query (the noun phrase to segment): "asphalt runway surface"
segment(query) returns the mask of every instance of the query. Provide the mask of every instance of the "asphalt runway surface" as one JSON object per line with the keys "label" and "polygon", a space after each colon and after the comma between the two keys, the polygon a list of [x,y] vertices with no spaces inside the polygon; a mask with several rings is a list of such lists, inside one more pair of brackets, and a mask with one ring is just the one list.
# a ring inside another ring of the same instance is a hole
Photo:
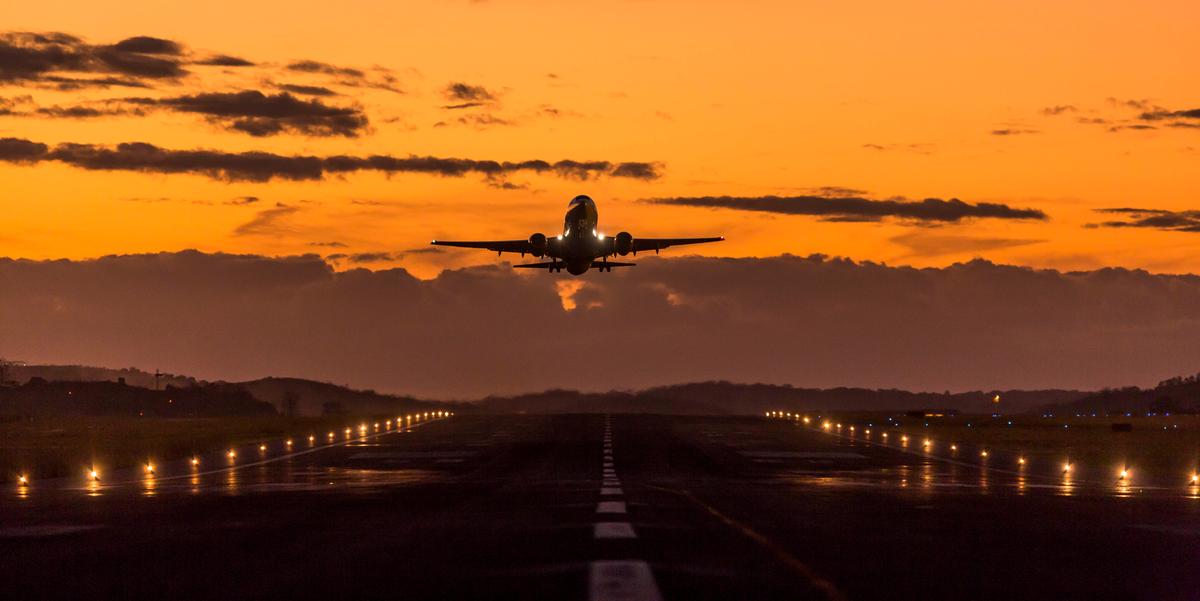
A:
{"label": "asphalt runway surface", "polygon": [[823,433],[791,422],[745,417],[461,415],[400,432],[336,433],[334,443],[299,432],[290,452],[281,440],[239,450],[233,460],[217,449],[194,468],[186,462],[160,466],[152,479],[134,470],[103,475],[98,486],[81,478],[35,483],[0,495],[0,582],[6,598],[230,599],[322,598],[639,600],[672,599],[1200,599],[1200,501],[1193,487],[1137,488],[1064,481],[1061,475],[996,469]]}

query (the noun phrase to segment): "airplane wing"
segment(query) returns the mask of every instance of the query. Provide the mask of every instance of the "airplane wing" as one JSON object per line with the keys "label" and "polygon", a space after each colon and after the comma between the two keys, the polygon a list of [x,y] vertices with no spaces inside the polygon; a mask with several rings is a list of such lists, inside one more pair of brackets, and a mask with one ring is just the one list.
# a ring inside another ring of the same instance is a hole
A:
{"label": "airplane wing", "polygon": [[690,238],[640,238],[634,237],[632,248],[633,252],[642,252],[652,250],[656,252],[671,246],[706,243],[724,241],[724,237]]}
{"label": "airplane wing", "polygon": [[445,241],[435,240],[430,243],[433,245],[483,249],[502,253],[506,252],[513,253],[531,253],[531,246],[527,240],[487,241]]}

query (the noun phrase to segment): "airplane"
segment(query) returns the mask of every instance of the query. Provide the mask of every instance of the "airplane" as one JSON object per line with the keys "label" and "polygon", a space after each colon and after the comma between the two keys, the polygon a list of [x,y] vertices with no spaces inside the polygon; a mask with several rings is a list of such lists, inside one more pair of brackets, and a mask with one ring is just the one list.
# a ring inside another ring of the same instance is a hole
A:
{"label": "airplane", "polygon": [[566,213],[562,233],[551,238],[541,233],[534,233],[526,240],[486,241],[455,241],[433,240],[432,245],[484,249],[494,251],[500,255],[505,252],[527,254],[537,257],[548,257],[551,261],[514,265],[515,268],[545,269],[549,272],[560,272],[564,268],[572,275],[581,275],[591,268],[611,272],[613,267],[635,267],[635,263],[609,261],[608,257],[615,255],[624,256],[652,250],[657,254],[661,250],[672,246],[723,241],[724,237],[690,238],[635,238],[628,232],[621,232],[612,238],[597,231],[598,215],[594,201],[586,195],[579,195],[570,201]]}

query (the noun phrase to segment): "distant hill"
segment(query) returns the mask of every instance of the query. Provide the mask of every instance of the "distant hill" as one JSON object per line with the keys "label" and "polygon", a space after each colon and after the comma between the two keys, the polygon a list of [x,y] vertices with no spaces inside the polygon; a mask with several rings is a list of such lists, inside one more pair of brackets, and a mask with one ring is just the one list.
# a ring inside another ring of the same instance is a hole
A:
{"label": "distant hill", "polygon": [[272,406],[256,399],[242,387],[225,384],[207,384],[183,387],[168,386],[161,391],[111,382],[49,382],[36,377],[21,385],[0,387],[0,415],[11,416],[74,415],[102,416],[183,417],[259,416],[276,414]]}
{"label": "distant hill", "polygon": [[1115,389],[1107,389],[1087,395],[1071,402],[1047,406],[1042,409],[1047,412],[1066,414],[1080,413],[1089,414],[1093,413],[1102,414],[1131,412],[1136,413],[1200,413],[1200,374],[1191,376],[1170,378],[1151,388],[1130,387]]}
{"label": "distant hill", "polygon": [[658,387],[635,392],[582,393],[568,390],[553,390],[540,393],[503,397],[489,397],[472,404],[478,410],[493,413],[639,412],[678,414],[758,414],[772,410],[796,411],[837,410],[900,411],[931,408],[952,409],[965,413],[990,413],[997,408],[991,401],[998,393],[1001,399],[999,410],[1009,413],[1022,413],[1048,405],[1076,400],[1090,393],[1070,390],[1000,391],[979,391],[959,393],[917,393],[899,390],[851,388],[816,389],[764,384],[741,384],[719,381]]}
{"label": "distant hill", "polygon": [[289,401],[295,403],[295,415],[321,415],[327,411],[363,415],[370,414],[383,415],[413,412],[420,410],[461,409],[462,404],[420,400],[411,397],[383,394],[370,390],[355,390],[338,385],[297,378],[280,378],[270,377],[257,380],[233,384],[247,391],[257,399],[270,404],[283,414],[288,414]]}
{"label": "distant hill", "polygon": [[[39,378],[54,382],[85,382],[98,381],[119,382],[122,378],[128,385],[153,389],[155,385],[155,374],[134,368],[116,369],[76,365],[35,365],[18,362],[6,362],[3,366],[3,382],[23,384],[33,378]],[[194,378],[170,374],[159,374],[158,387],[170,386],[185,387],[202,383]]]}

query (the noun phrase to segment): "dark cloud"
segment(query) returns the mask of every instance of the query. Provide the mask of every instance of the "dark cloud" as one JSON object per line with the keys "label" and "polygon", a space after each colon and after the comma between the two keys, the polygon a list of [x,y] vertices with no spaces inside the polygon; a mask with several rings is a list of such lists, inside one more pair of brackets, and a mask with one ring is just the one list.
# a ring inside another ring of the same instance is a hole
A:
{"label": "dark cloud", "polygon": [[990,132],[991,135],[1000,136],[1009,136],[1041,133],[1038,130],[1028,129],[1004,128],[1006,129],[995,129]]}
{"label": "dark cloud", "polygon": [[60,106],[38,107],[33,114],[51,118],[86,119],[116,116],[145,116],[145,111],[139,107],[125,106],[119,103],[104,102],[88,105],[80,105],[64,107]]}
{"label": "dark cloud", "polygon": [[219,54],[196,62],[195,64],[207,66],[238,67],[246,67],[255,66],[255,63],[239,57],[228,55]]}
{"label": "dark cloud", "polygon": [[328,175],[370,171],[392,174],[410,173],[457,177],[473,174],[493,179],[520,172],[548,173],[575,179],[585,179],[601,176],[647,179],[658,176],[657,167],[649,170],[629,166],[643,163],[613,163],[606,161],[562,161],[529,160],[517,162],[419,156],[398,157],[386,155],[357,156],[339,155],[326,157],[278,154],[256,151],[236,153],[213,150],[172,150],[141,142],[122,143],[114,146],[74,143],[63,143],[51,148],[44,144],[16,138],[0,138],[0,161],[28,163],[42,161],[54,161],[89,170],[122,171],[169,174],[196,174],[219,180],[265,182],[275,179],[294,180],[320,180]]}
{"label": "dark cloud", "polygon": [[[189,74],[184,67],[183,48],[174,41],[144,36],[132,37],[110,45],[96,45],[87,43],[75,36],[61,33],[0,32],[0,83],[23,83],[69,89],[116,86],[145,87],[149,82],[177,79]],[[96,74],[102,77],[80,77],[79,74]]]}
{"label": "dark cloud", "polygon": [[453,110],[458,109],[465,109],[479,107],[484,106],[488,103],[480,102],[467,102],[463,103],[449,105],[445,105],[441,108]]}
{"label": "dark cloud", "polygon": [[878,221],[885,218],[895,218],[922,223],[954,223],[965,219],[990,218],[1021,220],[1044,220],[1048,217],[1040,209],[1016,208],[997,203],[982,203],[970,204],[954,198],[947,200],[932,198],[916,201],[899,199],[873,200],[860,197],[800,196],[783,197],[777,196],[745,197],[704,197],[651,198],[647,202],[669,205],[727,209],[795,215],[817,216],[827,221]]}
{"label": "dark cloud", "polygon": [[452,82],[445,87],[442,94],[449,100],[467,104],[446,106],[443,108],[465,108],[469,106],[477,106],[496,101],[498,97],[495,93],[480,85],[473,85],[461,82]]}
{"label": "dark cloud", "polygon": [[1043,108],[1041,112],[1043,115],[1054,116],[1066,113],[1073,113],[1079,110],[1073,105],[1056,105]]}
{"label": "dark cloud", "polygon": [[160,98],[145,97],[114,99],[82,105],[63,107],[56,106],[35,109],[34,114],[47,117],[68,118],[89,118],[126,115],[144,116],[148,110],[162,110],[199,115],[228,129],[260,137],[288,133],[324,137],[336,136],[357,137],[370,125],[361,108],[328,105],[317,99],[301,99],[287,92],[271,95],[254,90],[223,93],[207,93]]}
{"label": "dark cloud", "polygon": [[1147,228],[1171,231],[1194,233],[1200,233],[1200,210],[1171,211],[1171,210],[1124,207],[1099,209],[1096,212],[1123,216],[1125,221],[1110,221],[1089,225],[1093,227],[1124,228]]}
{"label": "dark cloud", "polygon": [[652,163],[638,162],[624,162],[617,165],[615,169],[612,171],[612,175],[619,177],[625,177],[646,180],[652,180],[660,177],[660,165]]}
{"label": "dark cloud", "polygon": [[314,96],[335,96],[338,94],[329,88],[318,86],[314,86],[291,84],[279,84],[278,88],[288,92],[305,95]]}
{"label": "dark cloud", "polygon": [[312,60],[301,60],[289,64],[285,67],[291,71],[305,73],[312,73],[361,79],[366,77],[366,73],[359,69],[337,66]]}
{"label": "dark cloud", "polygon": [[[444,399],[541,390],[556,387],[603,390],[715,379],[828,387],[847,385],[932,391],[1007,388],[1092,388],[1154,383],[1172,374],[1193,373],[1200,357],[1200,277],[1160,275],[1120,268],[1070,273],[972,262],[936,269],[916,269],[817,257],[719,258],[638,258],[638,267],[621,272],[585,274],[574,298],[578,309],[565,312],[556,284],[565,278],[495,266],[453,270],[423,282],[401,269],[336,271],[318,256],[278,258],[188,252],[45,261],[0,259],[0,354],[40,362],[155,367],[208,379],[242,380],[281,373]],[[588,357],[588,370],[530,369],[534,357]]]}
{"label": "dark cloud", "polygon": [[119,52],[158,55],[168,55],[177,56],[183,53],[182,47],[174,41],[146,36],[136,36],[121,41],[111,47]]}
{"label": "dark cloud", "polygon": [[333,136],[356,137],[368,126],[368,119],[360,108],[332,106],[315,99],[303,100],[287,92],[270,95],[254,90],[226,93],[206,93],[158,99],[135,99],[137,103],[168,108],[178,112],[200,114],[231,129],[255,136],[268,136],[283,133],[293,133],[311,136]]}
{"label": "dark cloud", "polygon": [[[471,127],[478,129],[486,129],[499,126],[511,126],[516,125],[516,122],[488,113],[482,113],[480,114],[473,114],[463,115],[453,120],[454,123]],[[446,122],[438,122],[445,126]]]}
{"label": "dark cloud", "polygon": [[257,204],[260,200],[260,198],[255,196],[243,196],[225,202],[225,204],[237,206],[247,206]]}
{"label": "dark cloud", "polygon": [[345,258],[348,262],[360,264],[383,262],[390,262],[398,259],[396,256],[388,252],[366,252],[350,254]]}
{"label": "dark cloud", "polygon": [[1190,109],[1188,110],[1166,111],[1162,110],[1158,111],[1144,112],[1139,115],[1139,119],[1155,121],[1165,119],[1177,118],[1196,119],[1200,119],[1200,109]]}
{"label": "dark cloud", "polygon": [[336,241],[326,241],[322,242],[311,242],[307,245],[313,247],[334,248],[345,248],[348,246],[342,242]]}
{"label": "dark cloud", "polygon": [[369,72],[361,69],[339,66],[312,60],[303,60],[289,63],[285,68],[294,73],[302,73],[329,77],[341,85],[353,87],[360,87],[380,89],[402,94],[403,90],[398,87],[397,79],[391,70],[380,67],[374,67]]}

